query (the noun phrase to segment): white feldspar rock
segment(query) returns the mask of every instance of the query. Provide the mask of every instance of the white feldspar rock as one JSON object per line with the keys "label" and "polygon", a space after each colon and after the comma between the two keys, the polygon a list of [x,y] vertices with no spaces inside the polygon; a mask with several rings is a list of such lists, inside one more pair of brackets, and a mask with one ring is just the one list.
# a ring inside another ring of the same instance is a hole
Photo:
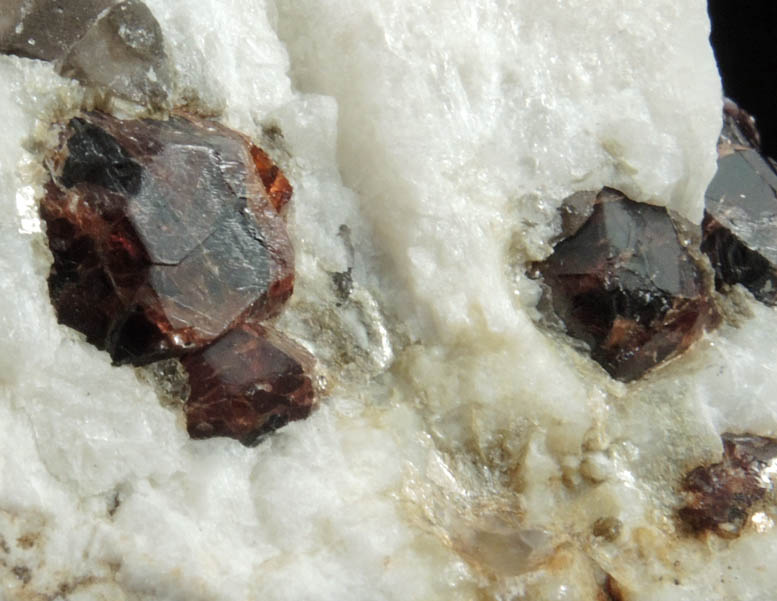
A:
{"label": "white feldspar rock", "polygon": [[[228,440],[189,441],[179,409],[165,405],[146,379],[128,367],[119,368],[56,321],[45,287],[50,259],[34,208],[43,180],[39,154],[50,139],[48,123],[93,100],[77,84],[57,76],[50,64],[0,55],[0,114],[5,125],[0,152],[0,598],[92,600],[345,600],[596,599],[607,572],[620,582],[628,600],[763,600],[775,589],[767,566],[777,561],[777,539],[764,512],[740,539],[703,544],[674,528],[677,483],[690,467],[719,459],[723,430],[777,435],[774,311],[755,305],[738,326],[727,325],[668,366],[629,386],[613,382],[588,358],[538,329],[532,319],[538,287],[522,275],[526,262],[547,255],[559,226],[555,208],[572,192],[614,185],[637,199],[663,204],[698,222],[706,183],[714,170],[721,90],[710,47],[705,3],[661,0],[418,2],[407,0],[251,3],[237,0],[147,0],[164,33],[174,83],[172,102],[207,112],[256,139],[278,161],[296,189],[288,221],[297,250],[297,288],[280,326],[316,353],[327,390],[319,412],[278,432],[255,449]],[[351,269],[355,284],[350,298],[338,307],[330,275]],[[592,536],[592,524],[609,517],[611,539]],[[115,100],[108,106],[123,115],[138,109]]]}

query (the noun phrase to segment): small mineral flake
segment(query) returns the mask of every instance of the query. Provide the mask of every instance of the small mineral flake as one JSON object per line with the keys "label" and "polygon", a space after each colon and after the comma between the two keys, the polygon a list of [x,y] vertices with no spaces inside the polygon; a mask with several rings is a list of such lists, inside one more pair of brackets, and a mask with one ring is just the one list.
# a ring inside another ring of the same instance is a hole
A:
{"label": "small mineral flake", "polygon": [[16,200],[16,208],[19,219],[19,232],[25,234],[36,234],[41,232],[41,221],[38,209],[35,190],[32,186],[25,186],[17,191]]}
{"label": "small mineral flake", "polygon": [[757,512],[752,515],[750,519],[752,524],[754,528],[758,533],[762,534],[771,530],[774,526],[774,521],[767,513],[763,512]]}

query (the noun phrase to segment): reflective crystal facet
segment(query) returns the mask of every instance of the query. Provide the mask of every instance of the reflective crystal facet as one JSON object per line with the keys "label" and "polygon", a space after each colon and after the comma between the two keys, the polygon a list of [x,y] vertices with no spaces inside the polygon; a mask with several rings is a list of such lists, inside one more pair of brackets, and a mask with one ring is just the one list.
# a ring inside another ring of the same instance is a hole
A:
{"label": "reflective crystal facet", "polygon": [[247,444],[292,420],[305,418],[313,408],[312,358],[304,349],[258,322],[277,315],[293,290],[294,259],[282,212],[291,195],[291,186],[267,155],[243,136],[216,123],[178,114],[166,121],[150,120],[122,121],[98,112],[73,118],[61,133],[61,145],[48,160],[51,177],[40,205],[54,259],[48,283],[59,321],[85,334],[88,341],[108,351],[116,363],[140,364],[180,356],[190,384],[186,412],[191,437],[231,436]]}
{"label": "reflective crystal facet", "polygon": [[724,112],[724,126],[719,143],[718,169],[705,194],[705,211],[702,249],[709,257],[716,274],[716,284],[719,289],[727,285],[741,284],[748,288],[758,300],[772,305],[777,304],[777,174],[774,161],[761,154],[758,147],[758,135],[751,117],[729,101]]}
{"label": "reflective crystal facet", "polygon": [[170,71],[159,24],[147,6],[141,0],[82,0],[67,2],[60,0],[4,0],[0,18],[0,52],[24,57],[53,61],[60,74],[142,104],[162,105],[166,101],[170,87]]}

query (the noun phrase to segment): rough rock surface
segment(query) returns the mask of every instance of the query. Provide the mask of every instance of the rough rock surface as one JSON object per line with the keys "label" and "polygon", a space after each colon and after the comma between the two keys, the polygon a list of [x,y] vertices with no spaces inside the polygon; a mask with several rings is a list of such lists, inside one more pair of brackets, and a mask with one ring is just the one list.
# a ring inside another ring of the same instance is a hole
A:
{"label": "rough rock surface", "polygon": [[[776,589],[772,567],[777,560],[773,508],[756,509],[735,540],[712,536],[705,545],[676,526],[686,472],[721,461],[723,432],[777,435],[775,312],[734,292],[738,318],[637,383],[622,384],[534,325],[538,285],[523,276],[527,263],[547,257],[561,228],[556,208],[575,191],[616,187],[637,201],[657,200],[699,222],[704,190],[715,169],[715,145],[720,129],[720,85],[710,49],[705,3],[656,0],[497,1],[456,3],[440,0],[333,1],[149,0],[147,4],[160,25],[176,83],[170,102],[206,111],[265,147],[295,187],[287,218],[298,264],[294,295],[277,325],[316,354],[328,391],[320,410],[249,449],[228,439],[190,440],[181,412],[171,411],[130,366],[113,367],[109,358],[57,323],[45,285],[51,262],[35,211],[47,176],[39,167],[42,150],[56,145],[47,124],[74,116],[91,95],[41,61],[0,56],[0,106],[5,126],[0,153],[0,261],[0,535],[0,577],[5,597],[120,601],[371,600],[595,599],[603,592],[631,601],[762,601]],[[347,274],[350,282],[337,287],[332,274]]]}

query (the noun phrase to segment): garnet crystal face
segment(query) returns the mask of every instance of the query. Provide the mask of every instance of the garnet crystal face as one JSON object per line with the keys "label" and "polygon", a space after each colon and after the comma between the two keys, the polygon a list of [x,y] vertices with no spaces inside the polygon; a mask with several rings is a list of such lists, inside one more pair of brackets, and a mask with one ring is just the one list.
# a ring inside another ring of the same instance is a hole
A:
{"label": "garnet crystal face", "polygon": [[706,280],[699,264],[681,243],[674,223],[664,208],[632,201],[616,190],[605,189],[597,195],[591,214],[575,233],[556,245],[551,256],[534,267],[549,289],[553,311],[564,323],[568,334],[587,343],[592,357],[614,378],[624,381],[634,380],[656,365],[689,347],[701,334],[706,326],[716,324],[717,316],[707,292]]}
{"label": "garnet crystal face", "polygon": [[724,125],[719,144],[718,169],[705,194],[705,211],[702,249],[709,257],[716,274],[716,286],[720,289],[727,285],[742,284],[759,300],[770,305],[777,305],[777,173],[774,162],[760,153],[758,146],[758,136],[752,117],[728,101],[724,111]]}
{"label": "garnet crystal face", "polygon": [[49,281],[51,297],[61,322],[84,333],[90,342],[109,352],[116,363],[141,364],[178,355],[211,342],[244,318],[259,320],[275,315],[293,291],[294,254],[279,210],[291,189],[278,170],[268,193],[253,155],[267,158],[241,136],[218,125],[178,116],[166,121],[122,121],[95,112],[71,120],[64,133],[63,145],[51,161],[52,178],[41,206],[54,259]]}
{"label": "garnet crystal face", "polygon": [[[137,365],[180,356],[190,377],[189,428],[194,436],[227,435],[246,441],[309,413],[313,403],[312,386],[306,371],[313,363],[307,352],[258,323],[277,315],[293,291],[294,257],[282,212],[291,195],[291,185],[265,153],[240,134],[218,124],[179,114],[167,120],[120,120],[102,113],[89,113],[72,119],[63,130],[60,145],[47,162],[51,175],[41,207],[54,260],[49,277],[50,295],[60,322],[83,333],[89,342],[109,352],[114,362]],[[236,383],[237,371],[243,379]]]}

